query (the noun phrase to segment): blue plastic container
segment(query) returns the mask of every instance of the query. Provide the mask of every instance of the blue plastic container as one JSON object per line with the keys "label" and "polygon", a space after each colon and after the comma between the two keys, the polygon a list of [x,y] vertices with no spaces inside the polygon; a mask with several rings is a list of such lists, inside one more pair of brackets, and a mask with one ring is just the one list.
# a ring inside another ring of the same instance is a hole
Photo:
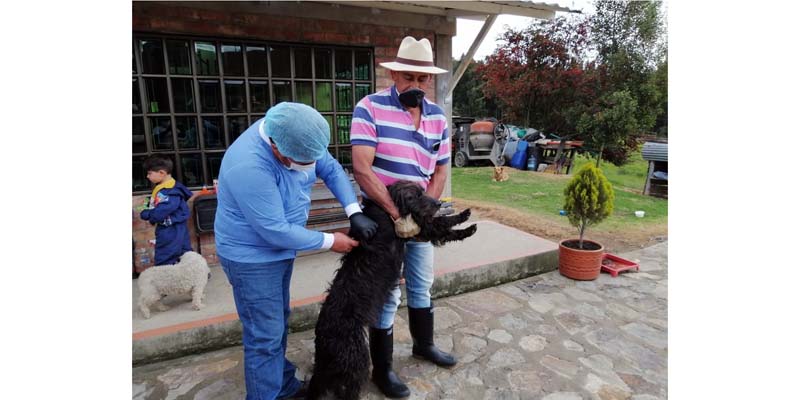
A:
{"label": "blue plastic container", "polygon": [[526,166],[526,158],[528,146],[528,141],[519,141],[515,152],[509,164],[514,168],[524,170]]}
{"label": "blue plastic container", "polygon": [[532,154],[528,159],[527,164],[527,169],[531,171],[537,171],[538,161],[535,155]]}

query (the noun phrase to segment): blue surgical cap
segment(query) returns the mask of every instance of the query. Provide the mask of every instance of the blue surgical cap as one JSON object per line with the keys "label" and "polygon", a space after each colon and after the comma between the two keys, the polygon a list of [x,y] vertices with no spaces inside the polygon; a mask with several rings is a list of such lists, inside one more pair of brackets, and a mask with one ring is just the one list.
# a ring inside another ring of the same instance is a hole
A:
{"label": "blue surgical cap", "polygon": [[326,153],[330,138],[330,127],[326,119],[313,108],[304,104],[287,102],[282,102],[269,109],[265,118],[266,133],[272,140],[282,155],[299,162],[310,162],[322,159]]}

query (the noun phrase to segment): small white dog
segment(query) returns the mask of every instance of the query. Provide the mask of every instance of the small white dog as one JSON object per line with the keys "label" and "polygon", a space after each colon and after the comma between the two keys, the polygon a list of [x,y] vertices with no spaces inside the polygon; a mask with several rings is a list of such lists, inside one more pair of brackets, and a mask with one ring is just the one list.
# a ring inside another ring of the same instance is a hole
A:
{"label": "small white dog", "polygon": [[169,307],[160,302],[162,295],[181,294],[191,293],[193,308],[198,311],[203,308],[202,300],[209,277],[210,270],[206,261],[201,255],[190,250],[181,256],[179,262],[173,265],[157,266],[149,268],[142,272],[138,279],[138,283],[140,291],[138,303],[140,309],[145,318],[150,318],[150,306],[154,305],[160,311],[166,311]]}

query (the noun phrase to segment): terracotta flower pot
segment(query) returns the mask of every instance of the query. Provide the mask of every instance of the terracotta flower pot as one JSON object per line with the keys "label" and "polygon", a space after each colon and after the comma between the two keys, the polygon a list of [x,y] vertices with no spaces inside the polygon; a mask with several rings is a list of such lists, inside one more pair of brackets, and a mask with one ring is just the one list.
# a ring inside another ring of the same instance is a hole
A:
{"label": "terracotta flower pot", "polygon": [[604,252],[604,247],[599,243],[584,239],[584,246],[587,242],[594,245],[598,249],[590,250],[583,250],[568,247],[564,245],[567,242],[575,242],[577,247],[578,239],[564,239],[559,244],[559,272],[566,277],[577,280],[594,280],[599,276],[601,269],[601,265]]}

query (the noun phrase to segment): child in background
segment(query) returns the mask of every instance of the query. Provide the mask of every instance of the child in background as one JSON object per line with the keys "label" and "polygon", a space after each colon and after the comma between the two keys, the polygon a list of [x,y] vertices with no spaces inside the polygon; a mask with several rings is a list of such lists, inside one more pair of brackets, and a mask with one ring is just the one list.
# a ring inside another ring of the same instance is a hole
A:
{"label": "child in background", "polygon": [[175,180],[171,175],[173,164],[171,160],[158,157],[151,157],[144,162],[148,180],[155,185],[147,208],[140,213],[141,218],[156,226],[155,235],[155,265],[162,265],[175,264],[185,252],[191,251],[190,237],[186,223],[190,215],[187,200],[192,197],[192,192],[181,183]]}

